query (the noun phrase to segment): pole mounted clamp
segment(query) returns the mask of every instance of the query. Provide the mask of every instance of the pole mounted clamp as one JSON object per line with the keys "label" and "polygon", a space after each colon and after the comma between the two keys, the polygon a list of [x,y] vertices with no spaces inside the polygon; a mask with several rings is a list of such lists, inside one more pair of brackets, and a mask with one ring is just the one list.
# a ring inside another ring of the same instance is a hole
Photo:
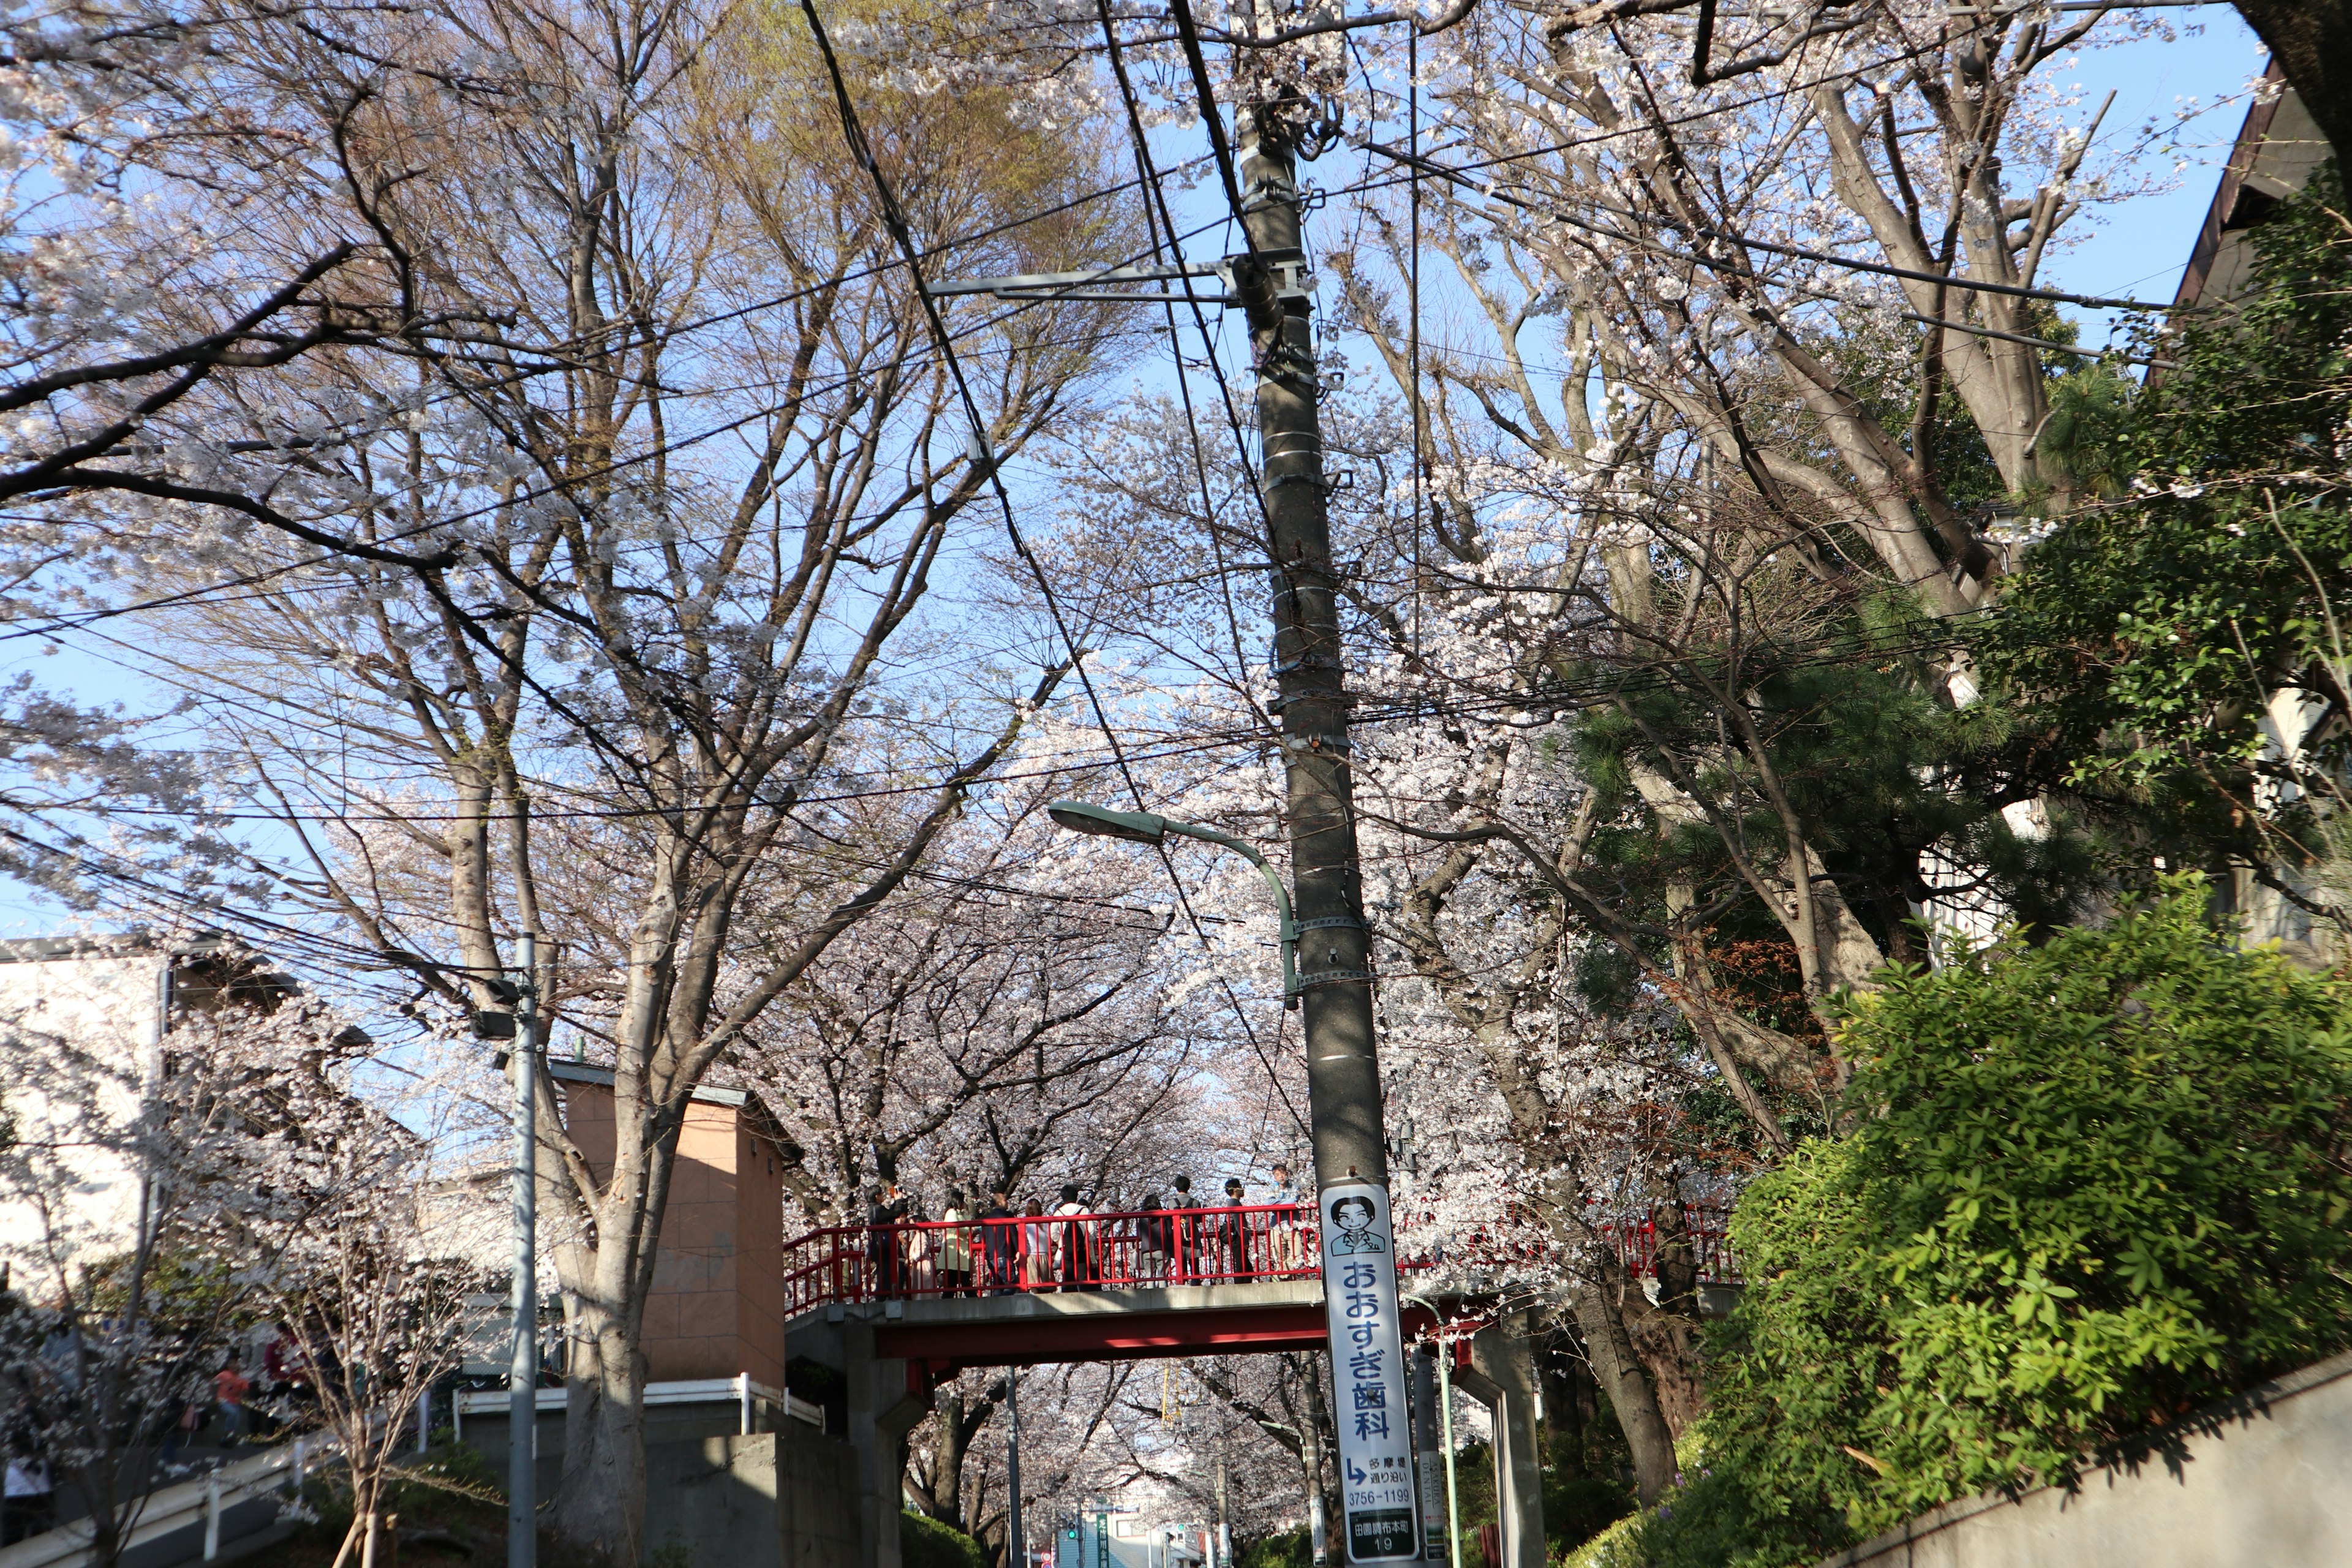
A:
{"label": "pole mounted clamp", "polygon": [[1295,921],[1295,929],[1302,931],[1321,929],[1353,929],[1366,931],[1370,929],[1366,922],[1353,916],[1336,916],[1332,917],[1322,917]]}
{"label": "pole mounted clamp", "polygon": [[1290,178],[1277,174],[1265,174],[1254,179],[1244,191],[1241,211],[1244,216],[1277,205],[1297,205],[1300,200],[1298,185]]}
{"label": "pole mounted clamp", "polygon": [[1276,342],[1267,348],[1255,367],[1260,378],[1276,382],[1303,398],[1314,399],[1321,390],[1317,363],[1311,353],[1287,342]]}
{"label": "pole mounted clamp", "polygon": [[1360,700],[1360,694],[1345,690],[1329,690],[1278,695],[1269,700],[1265,705],[1270,712],[1279,713],[1295,704],[1302,702],[1321,702],[1350,707]]}
{"label": "pole mounted clamp", "polygon": [[1333,970],[1300,973],[1297,978],[1297,988],[1300,993],[1325,984],[1358,982],[1371,983],[1375,977],[1370,971],[1360,970]]}
{"label": "pole mounted clamp", "polygon": [[1327,477],[1319,474],[1286,474],[1266,478],[1263,490],[1269,493],[1285,484],[1299,483],[1312,485],[1327,496],[1352,489],[1356,476],[1355,469],[1342,469]]}

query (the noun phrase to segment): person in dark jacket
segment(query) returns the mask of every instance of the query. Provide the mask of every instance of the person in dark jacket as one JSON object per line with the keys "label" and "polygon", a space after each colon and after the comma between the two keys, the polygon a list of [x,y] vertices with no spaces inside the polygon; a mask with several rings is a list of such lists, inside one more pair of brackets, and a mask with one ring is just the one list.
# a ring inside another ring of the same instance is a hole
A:
{"label": "person in dark jacket", "polygon": [[1065,1292],[1100,1289],[1096,1236],[1097,1222],[1082,1217],[1090,1212],[1079,1200],[1079,1189],[1076,1184],[1065,1184],[1060,1192],[1060,1201],[1053,1213],[1064,1219],[1058,1242],[1060,1286]]}
{"label": "person in dark jacket", "polygon": [[886,1299],[905,1294],[905,1283],[898,1234],[893,1227],[905,1219],[909,1206],[894,1182],[870,1188],[867,1249],[869,1269],[877,1295]]}
{"label": "person in dark jacket", "polygon": [[1018,1283],[1015,1265],[1017,1255],[1017,1217],[1010,1205],[1009,1193],[1001,1187],[992,1191],[989,1206],[981,1212],[984,1285],[988,1294],[1006,1296],[1014,1292]]}
{"label": "person in dark jacket", "polygon": [[1192,1279],[1199,1270],[1200,1258],[1196,1256],[1202,1240],[1199,1202],[1192,1196],[1189,1175],[1180,1174],[1173,1178],[1175,1196],[1171,1204],[1171,1279],[1179,1283]]}
{"label": "person in dark jacket", "polygon": [[1157,1285],[1167,1282],[1171,1251],[1171,1224],[1160,1193],[1151,1193],[1141,1202],[1141,1215],[1136,1222],[1137,1258],[1135,1277],[1138,1284]]}
{"label": "person in dark jacket", "polygon": [[1218,1216],[1220,1240],[1222,1244],[1223,1273],[1227,1278],[1237,1280],[1252,1277],[1248,1228],[1249,1215],[1241,1211],[1248,1205],[1245,1189],[1240,1179],[1228,1179],[1224,1185],[1224,1201],[1227,1212]]}

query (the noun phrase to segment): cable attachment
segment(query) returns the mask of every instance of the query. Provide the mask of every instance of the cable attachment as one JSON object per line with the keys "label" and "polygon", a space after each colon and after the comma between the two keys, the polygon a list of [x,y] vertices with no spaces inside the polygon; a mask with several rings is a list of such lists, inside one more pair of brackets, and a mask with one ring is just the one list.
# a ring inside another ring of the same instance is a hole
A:
{"label": "cable attachment", "polygon": [[1298,185],[1292,180],[1277,174],[1262,174],[1252,181],[1244,192],[1241,210],[1244,216],[1280,205],[1297,205],[1301,199]]}
{"label": "cable attachment", "polygon": [[1286,342],[1278,341],[1269,345],[1255,367],[1261,379],[1273,381],[1301,397],[1313,398],[1319,389],[1318,368],[1311,351]]}
{"label": "cable attachment", "polygon": [[1306,162],[1314,162],[1341,141],[1344,130],[1343,105],[1337,96],[1325,96],[1319,101],[1319,115],[1298,129],[1294,145],[1298,158]]}

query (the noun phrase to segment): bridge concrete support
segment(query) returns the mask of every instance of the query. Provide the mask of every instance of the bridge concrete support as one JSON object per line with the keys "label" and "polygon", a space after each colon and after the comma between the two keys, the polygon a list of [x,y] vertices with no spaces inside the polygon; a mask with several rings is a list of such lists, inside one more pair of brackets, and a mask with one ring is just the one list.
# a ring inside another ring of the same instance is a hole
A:
{"label": "bridge concrete support", "polygon": [[1546,1568],[1547,1547],[1542,1499],[1542,1459],[1538,1410],[1539,1388],[1533,1338],[1533,1312],[1507,1313],[1469,1340],[1471,1365],[1454,1372],[1455,1384],[1488,1409],[1493,1435],[1501,1543],[1501,1568]]}
{"label": "bridge concrete support", "polygon": [[[900,1568],[899,1526],[905,1439],[929,1411],[934,1384],[963,1368],[1320,1349],[1328,1335],[1318,1280],[1281,1281],[830,1304],[803,1312],[785,1324],[786,1365],[814,1362],[839,1375],[845,1437],[854,1454],[860,1546],[856,1568]],[[851,1568],[839,1557],[801,1562],[788,1546],[782,1568]],[[788,1516],[782,1528],[791,1542],[803,1538]]]}
{"label": "bridge concrete support", "polygon": [[[877,1352],[877,1323],[864,1312],[838,1309],[795,1321],[787,1332],[788,1361],[806,1357],[840,1373],[846,1394],[846,1438],[853,1454],[859,1542],[858,1568],[900,1568],[900,1521],[905,1438],[929,1410],[929,1398],[918,1388],[910,1387],[908,1361]],[[792,1558],[797,1529],[788,1514],[782,1525],[787,1544],[782,1568],[845,1568],[832,1558],[803,1563]]]}

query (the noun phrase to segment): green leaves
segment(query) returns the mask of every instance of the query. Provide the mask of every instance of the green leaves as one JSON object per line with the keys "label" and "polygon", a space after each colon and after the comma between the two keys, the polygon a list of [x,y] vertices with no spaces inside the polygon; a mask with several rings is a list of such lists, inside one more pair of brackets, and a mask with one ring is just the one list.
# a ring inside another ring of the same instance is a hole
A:
{"label": "green leaves", "polygon": [[[2014,939],[1931,973],[1888,972],[1884,991],[1853,999],[1844,1027],[1855,1134],[1811,1143],[1748,1191],[1731,1225],[1751,1286],[1719,1341],[1707,1420],[1711,1473],[1644,1536],[1659,1563],[1715,1563],[1767,1568],[1806,1562],[1955,1496],[2066,1478],[2092,1449],[2352,1342],[2352,987],[2231,946],[2204,919],[2202,882],[2175,878],[2157,902],[2123,913],[2109,929],[2062,931],[2038,949]],[[1698,1526],[1703,1520],[1710,1559],[1689,1554]]]}
{"label": "green leaves", "polygon": [[[2087,476],[2108,500],[2082,510],[2028,554],[1979,646],[1982,667],[2050,742],[2068,784],[2141,826],[2178,862],[2233,857],[2282,866],[2304,860],[2316,843],[2295,796],[2261,785],[2268,704],[2285,690],[2338,701],[2328,613],[2352,602],[2352,481],[2340,436],[2352,417],[2352,235],[2342,226],[2343,183],[2332,162],[2253,235],[2255,290],[2228,310],[2189,319],[2163,351],[2179,367],[2144,390],[2107,384],[2056,394],[2043,448]],[[2342,742],[2315,735],[2320,767],[2344,759]],[[2280,826],[2301,846],[2284,854],[2255,829]]]}

